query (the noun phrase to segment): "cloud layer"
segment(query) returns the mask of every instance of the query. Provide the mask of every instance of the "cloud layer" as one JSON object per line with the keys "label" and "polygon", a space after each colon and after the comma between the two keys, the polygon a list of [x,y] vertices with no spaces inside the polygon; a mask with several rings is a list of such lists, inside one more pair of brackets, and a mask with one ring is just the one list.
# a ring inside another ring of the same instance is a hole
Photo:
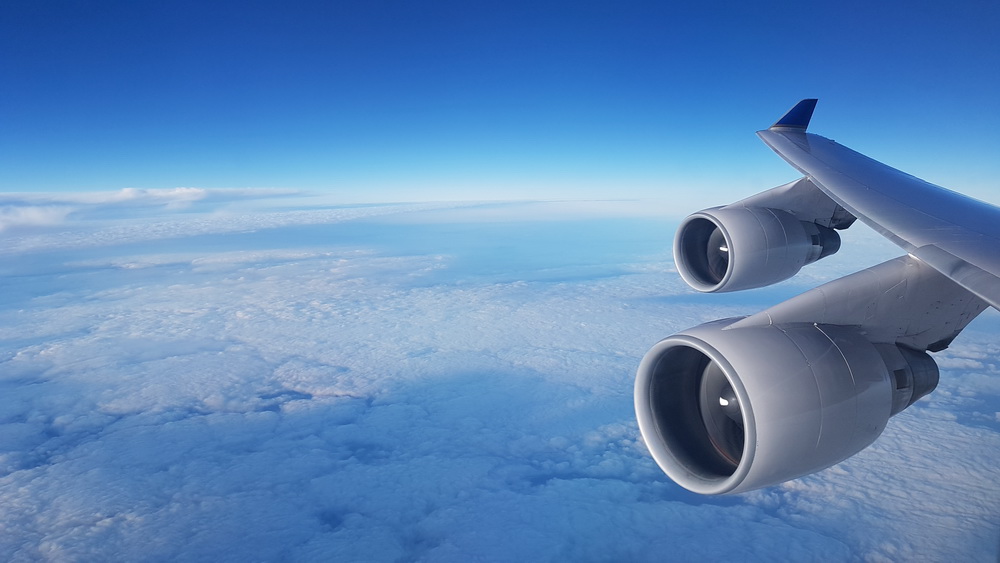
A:
{"label": "cloud layer", "polygon": [[655,340],[704,320],[753,311],[756,303],[731,301],[721,305],[689,293],[669,268],[669,226],[653,219],[561,218],[557,221],[494,221],[491,227],[461,220],[463,207],[380,206],[343,209],[257,210],[233,221],[198,200],[185,210],[163,208],[153,219],[106,226],[102,217],[82,221],[78,238],[43,229],[23,251],[8,251],[8,291],[0,300],[0,537],[0,558],[7,560],[423,560],[812,560],[987,559],[996,558],[1000,432],[994,317],[977,322],[943,358],[940,390],[894,420],[874,447],[829,470],[784,485],[736,497],[704,498],[687,493],[666,480],[645,451],[632,417],[632,379],[638,359]]}

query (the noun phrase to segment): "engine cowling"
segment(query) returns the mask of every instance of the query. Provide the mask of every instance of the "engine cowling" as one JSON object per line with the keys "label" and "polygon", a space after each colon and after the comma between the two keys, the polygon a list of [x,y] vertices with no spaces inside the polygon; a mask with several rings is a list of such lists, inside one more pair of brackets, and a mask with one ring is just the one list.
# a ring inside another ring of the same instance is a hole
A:
{"label": "engine cowling", "polygon": [[889,344],[873,344],[853,327],[800,323],[782,326],[759,326],[725,329],[737,319],[724,319],[696,327],[661,340],[643,358],[636,377],[635,406],[640,431],[656,463],[678,484],[698,494],[738,493],[782,482],[829,467],[859,452],[878,438],[890,417],[933,389],[937,382],[937,367],[927,353]]}
{"label": "engine cowling", "polygon": [[763,207],[747,207],[736,205],[703,210],[688,217],[679,226],[673,249],[674,259],[681,276],[694,289],[704,292],[724,292],[763,287],[792,277],[805,265],[836,252],[840,249],[840,237],[834,230],[810,221],[801,221],[787,211]]}

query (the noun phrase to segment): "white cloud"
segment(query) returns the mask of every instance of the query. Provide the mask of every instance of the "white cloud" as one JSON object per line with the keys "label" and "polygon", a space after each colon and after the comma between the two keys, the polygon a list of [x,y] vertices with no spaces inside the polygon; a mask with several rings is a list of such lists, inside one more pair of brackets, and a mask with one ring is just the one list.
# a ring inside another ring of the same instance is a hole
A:
{"label": "white cloud", "polygon": [[74,207],[64,206],[11,206],[0,206],[0,232],[17,227],[47,227],[57,225],[63,222],[69,214],[74,211]]}
{"label": "white cloud", "polygon": [[[422,205],[256,213],[245,219],[194,214],[183,229],[122,225],[120,234],[49,240],[45,249],[88,249],[53,255],[40,271],[33,253],[8,253],[8,268],[21,283],[0,299],[0,521],[0,560],[189,560],[307,559],[374,560],[662,560],[664,553],[681,560],[867,560],[948,556],[972,560],[996,554],[998,424],[985,403],[1000,400],[1000,389],[983,386],[982,373],[954,364],[935,396],[899,416],[872,449],[828,471],[776,488],[737,497],[703,499],[670,484],[645,452],[632,417],[632,380],[639,357],[659,338],[702,321],[755,307],[739,300],[712,307],[669,273],[668,253],[637,258],[628,247],[601,248],[601,221],[559,225],[554,239],[510,236],[524,225],[485,232],[480,227],[413,224],[392,231],[385,214],[426,211]],[[990,332],[974,333],[951,357],[991,363]],[[561,246],[566,237],[607,258],[595,267]],[[180,237],[147,252],[137,243],[168,232]],[[249,239],[238,234],[248,226],[269,227],[268,237]],[[217,233],[210,249],[180,234]],[[302,238],[300,225],[329,225]]]}
{"label": "white cloud", "polygon": [[136,204],[179,206],[208,198],[226,200],[256,199],[295,195],[301,193],[296,190],[262,188],[258,189],[211,189],[188,187],[154,189],[128,188],[112,191],[25,193],[0,193],[0,204],[24,205],[57,204],[96,206],[104,206],[127,203]]}

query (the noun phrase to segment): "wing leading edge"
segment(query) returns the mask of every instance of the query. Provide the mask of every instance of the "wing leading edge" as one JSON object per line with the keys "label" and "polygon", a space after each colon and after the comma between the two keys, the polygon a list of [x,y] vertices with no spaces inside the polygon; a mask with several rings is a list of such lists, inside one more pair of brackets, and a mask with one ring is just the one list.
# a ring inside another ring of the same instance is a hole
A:
{"label": "wing leading edge", "polygon": [[827,138],[806,131],[816,100],[803,100],[770,128],[756,134],[781,157],[811,180],[814,185],[846,210],[911,254],[986,301],[995,308],[1000,308],[1000,208],[985,203],[922,180],[874,160]]}

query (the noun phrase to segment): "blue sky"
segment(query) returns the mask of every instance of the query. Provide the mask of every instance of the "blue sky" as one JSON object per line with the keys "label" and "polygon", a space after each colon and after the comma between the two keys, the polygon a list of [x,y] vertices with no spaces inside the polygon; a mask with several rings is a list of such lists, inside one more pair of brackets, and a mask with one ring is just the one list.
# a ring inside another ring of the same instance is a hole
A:
{"label": "blue sky", "polygon": [[710,190],[717,204],[793,179],[794,173],[753,136],[801,97],[821,97],[813,129],[924,178],[986,199],[1000,169],[1000,113],[997,109],[1000,7],[994,2],[822,3],[706,3],[697,6],[658,2],[167,2],[11,2],[0,5],[0,191],[25,192],[192,187],[271,187],[321,191],[341,201],[411,201],[439,199],[668,197]]}

